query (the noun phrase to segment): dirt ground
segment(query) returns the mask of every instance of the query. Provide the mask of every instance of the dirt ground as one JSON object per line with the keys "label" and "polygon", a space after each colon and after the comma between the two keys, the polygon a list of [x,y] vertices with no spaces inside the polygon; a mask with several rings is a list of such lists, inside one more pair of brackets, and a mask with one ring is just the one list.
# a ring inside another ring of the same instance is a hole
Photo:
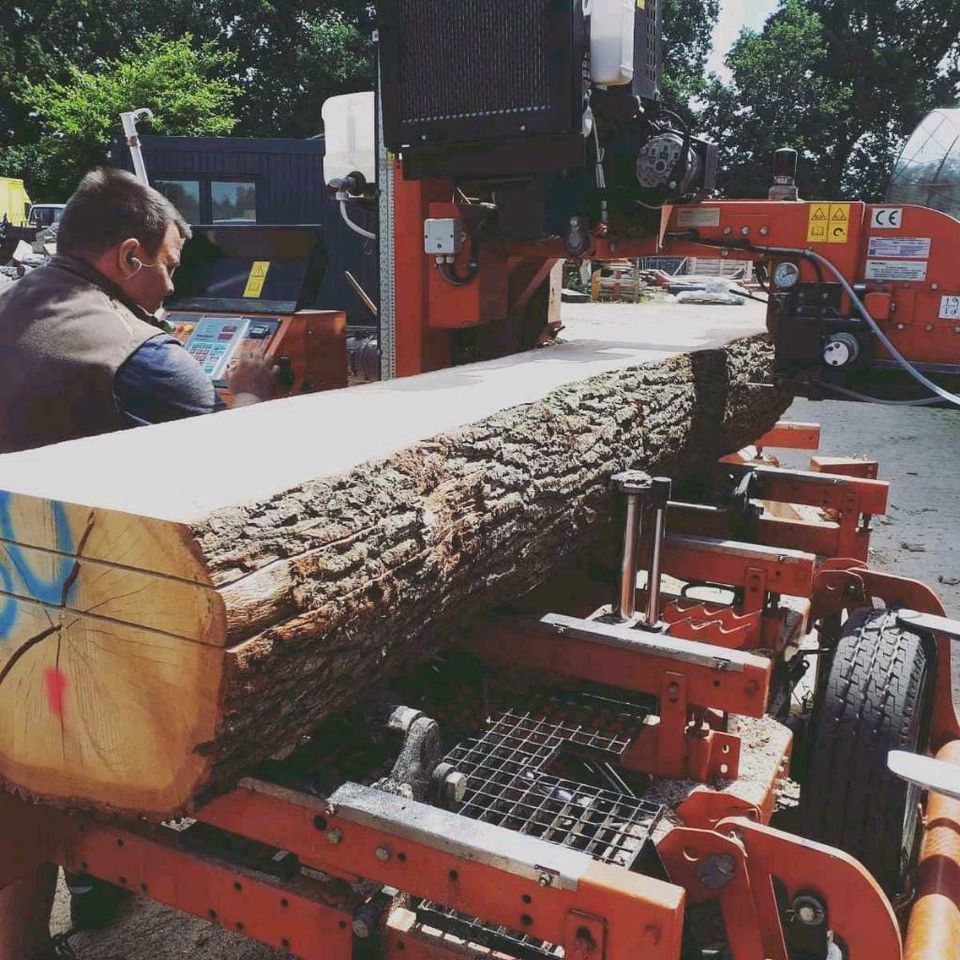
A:
{"label": "dirt ground", "polygon": [[[960,615],[960,411],[881,407],[831,402],[814,403],[800,400],[789,410],[788,419],[821,422],[823,429],[821,451],[828,455],[861,455],[880,459],[880,477],[893,482],[889,515],[875,522],[873,561],[881,567],[925,580],[939,592],[950,615]],[[285,956],[204,921],[194,920],[165,907],[143,900],[130,900],[110,929],[96,934],[79,934],[70,941],[80,960],[275,960]],[[69,928],[66,891],[62,884],[53,921],[54,933]],[[784,453],[781,458],[785,466],[805,468],[810,454]]]}

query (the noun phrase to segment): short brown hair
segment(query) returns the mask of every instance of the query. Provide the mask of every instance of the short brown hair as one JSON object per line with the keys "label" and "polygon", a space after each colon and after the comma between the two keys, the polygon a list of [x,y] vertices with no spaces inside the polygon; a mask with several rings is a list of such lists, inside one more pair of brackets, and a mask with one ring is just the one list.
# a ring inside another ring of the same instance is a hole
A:
{"label": "short brown hair", "polygon": [[157,191],[144,185],[128,172],[107,167],[95,169],[86,175],[68,201],[59,224],[57,239],[57,251],[65,255],[98,257],[112,247],[131,237],[136,238],[151,255],[157,251],[170,224],[175,224],[182,238],[191,238],[191,227],[170,201]]}

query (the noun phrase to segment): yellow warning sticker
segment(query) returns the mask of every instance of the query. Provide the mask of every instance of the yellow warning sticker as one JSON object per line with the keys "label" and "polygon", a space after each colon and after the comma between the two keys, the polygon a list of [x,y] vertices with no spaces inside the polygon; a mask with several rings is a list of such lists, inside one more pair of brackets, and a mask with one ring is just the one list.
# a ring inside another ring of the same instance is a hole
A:
{"label": "yellow warning sticker", "polygon": [[850,209],[850,204],[831,204],[830,209],[829,244],[847,243],[849,239]]}
{"label": "yellow warning sticker", "polygon": [[252,266],[248,278],[243,294],[244,298],[257,298],[261,296],[270,265],[269,261],[255,261]]}
{"label": "yellow warning sticker", "polygon": [[810,204],[809,213],[807,243],[827,243],[830,212],[829,204],[815,204]]}
{"label": "yellow warning sticker", "polygon": [[838,204],[812,203],[809,208],[808,230],[807,243],[847,243],[849,239],[850,204]]}
{"label": "yellow warning sticker", "polygon": [[646,0],[637,0],[637,8],[643,10],[645,10],[646,6]]}

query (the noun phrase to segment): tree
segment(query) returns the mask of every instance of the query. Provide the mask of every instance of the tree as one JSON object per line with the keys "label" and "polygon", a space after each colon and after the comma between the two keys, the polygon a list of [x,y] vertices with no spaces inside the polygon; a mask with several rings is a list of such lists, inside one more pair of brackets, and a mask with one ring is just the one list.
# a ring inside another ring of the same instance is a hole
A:
{"label": "tree", "polygon": [[722,188],[728,196],[764,196],[769,183],[772,154],[780,146],[793,146],[800,154],[800,184],[802,195],[812,198],[882,199],[898,148],[928,110],[955,99],[960,88],[960,5],[951,0],[782,0],[780,9],[771,16],[761,32],[744,31],[726,59],[734,79],[727,85],[714,77],[705,93],[705,123],[721,147]]}
{"label": "tree", "polygon": [[663,98],[665,106],[681,115],[690,125],[697,126],[696,114],[693,105],[706,91],[708,83],[705,71],[706,61],[711,49],[713,31],[719,15],[719,0],[665,0],[662,7],[663,37]]}
{"label": "tree", "polygon": [[[40,86],[51,81],[68,87],[73,81],[73,70],[97,74],[106,63],[128,58],[145,36],[155,35],[169,41],[189,33],[199,54],[209,42],[233,57],[229,78],[238,89],[233,113],[238,121],[233,133],[257,136],[310,136],[322,132],[321,106],[333,94],[371,86],[370,53],[371,9],[366,0],[180,0],[149,3],[145,0],[18,0],[17,4],[0,3],[0,175],[24,176],[61,197],[67,187],[63,171],[49,169],[57,157],[37,150],[42,128],[22,95],[25,85]],[[113,118],[109,134],[118,132],[118,118]]]}
{"label": "tree", "polygon": [[155,113],[148,126],[153,132],[186,135],[228,135],[237,123],[232,111],[239,88],[225,77],[233,67],[234,57],[218,50],[208,42],[193,50],[190,35],[169,41],[150,34],[138,41],[130,51],[115,59],[104,61],[96,70],[84,70],[70,65],[66,81],[26,82],[19,97],[36,117],[42,134],[36,148],[37,169],[31,179],[41,187],[64,195],[74,186],[85,171],[105,161],[105,146],[117,129],[119,112],[145,106]]}

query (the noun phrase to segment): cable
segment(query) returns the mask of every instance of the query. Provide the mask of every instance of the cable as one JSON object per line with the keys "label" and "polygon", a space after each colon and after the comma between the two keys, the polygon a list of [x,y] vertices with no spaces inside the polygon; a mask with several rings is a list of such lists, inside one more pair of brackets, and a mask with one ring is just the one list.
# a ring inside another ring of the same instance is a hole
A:
{"label": "cable", "polygon": [[898,364],[914,379],[937,397],[953,405],[960,407],[960,396],[947,391],[931,380],[909,362],[896,347],[873,318],[849,282],[831,261],[812,249],[760,246],[756,246],[747,241],[717,241],[697,240],[704,245],[749,250],[756,252],[775,255],[800,256],[812,262],[816,268],[819,263],[826,267],[836,278],[870,329]]}
{"label": "cable", "polygon": [[910,400],[888,400],[863,394],[845,387],[826,381],[821,381],[820,386],[836,393],[859,401],[890,406],[916,407],[929,406],[942,402],[939,398],[933,397]]}
{"label": "cable", "polygon": [[944,389],[928,378],[911,364],[900,352],[869,313],[851,285],[837,268],[827,259],[814,250],[802,251],[803,255],[814,262],[820,262],[833,273],[875,335],[892,356],[909,375],[941,399],[960,407],[960,396]]}
{"label": "cable", "polygon": [[342,217],[344,221],[351,230],[366,239],[373,240],[377,240],[377,235],[361,227],[352,221],[348,215],[345,200],[340,200],[339,204]]}

